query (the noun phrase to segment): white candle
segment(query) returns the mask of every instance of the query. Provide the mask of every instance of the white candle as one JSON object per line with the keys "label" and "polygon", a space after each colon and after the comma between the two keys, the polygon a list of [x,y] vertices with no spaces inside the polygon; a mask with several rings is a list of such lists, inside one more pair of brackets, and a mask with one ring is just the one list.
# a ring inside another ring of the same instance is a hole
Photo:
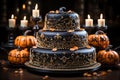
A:
{"label": "white candle", "polygon": [[90,15],[88,15],[88,19],[85,19],[85,26],[93,26],[93,19],[90,18]]}
{"label": "white candle", "polygon": [[36,17],[40,17],[39,16],[38,4],[36,4],[35,7],[36,8],[32,10],[32,16],[36,18]]}
{"label": "white candle", "polygon": [[105,19],[103,19],[103,14],[100,14],[100,19],[98,19],[98,25],[99,27],[104,26],[105,26]]}
{"label": "white candle", "polygon": [[12,13],[11,18],[10,20],[9,18],[9,27],[10,27],[14,28],[16,24],[16,20],[14,19],[14,15]]}
{"label": "white candle", "polygon": [[28,20],[26,20],[26,16],[25,15],[22,21],[21,19],[21,22],[20,26],[23,27],[27,27],[28,25]]}

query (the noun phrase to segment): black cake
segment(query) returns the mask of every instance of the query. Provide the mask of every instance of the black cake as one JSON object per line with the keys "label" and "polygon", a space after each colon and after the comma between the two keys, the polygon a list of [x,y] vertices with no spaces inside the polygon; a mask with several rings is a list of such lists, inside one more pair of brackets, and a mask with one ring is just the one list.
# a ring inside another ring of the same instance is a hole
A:
{"label": "black cake", "polygon": [[96,62],[96,52],[95,48],[88,45],[88,35],[86,31],[84,29],[80,28],[80,22],[79,15],[73,11],[69,10],[70,11],[64,11],[65,7],[63,7],[58,10],[54,11],[50,11],[50,12],[46,14],[45,19],[44,28],[36,33],[36,38],[38,42],[37,47],[31,48],[30,53],[30,58],[29,62],[24,63],[29,67],[35,69],[36,69],[41,72],[47,71],[52,72],[70,72],[72,71],[77,72],[83,70],[92,70],[97,68],[101,65],[100,64]]}

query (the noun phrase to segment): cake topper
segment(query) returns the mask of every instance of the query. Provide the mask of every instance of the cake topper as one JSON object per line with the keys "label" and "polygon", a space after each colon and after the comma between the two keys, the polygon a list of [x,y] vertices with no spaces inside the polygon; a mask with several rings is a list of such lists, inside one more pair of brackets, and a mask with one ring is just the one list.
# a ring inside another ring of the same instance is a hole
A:
{"label": "cake topper", "polygon": [[66,7],[61,7],[60,9],[59,7],[59,12],[61,13],[65,12],[63,11],[66,10]]}

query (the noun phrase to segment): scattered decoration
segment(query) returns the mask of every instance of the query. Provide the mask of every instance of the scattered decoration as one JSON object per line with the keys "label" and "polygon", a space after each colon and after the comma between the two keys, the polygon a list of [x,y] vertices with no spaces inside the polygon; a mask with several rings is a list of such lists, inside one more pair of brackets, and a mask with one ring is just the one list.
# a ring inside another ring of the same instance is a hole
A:
{"label": "scattered decoration", "polygon": [[53,48],[52,51],[57,51],[57,48]]}
{"label": "scattered decoration", "polygon": [[16,74],[23,74],[23,72],[24,72],[22,68],[20,68],[16,70],[13,72]]}
{"label": "scattered decoration", "polygon": [[87,74],[87,77],[91,77],[92,75],[91,74]]}
{"label": "scattered decoration", "polygon": [[19,73],[22,74],[23,72],[23,70],[20,70]]}
{"label": "scattered decoration", "polygon": [[55,29],[53,28],[48,29],[51,31],[55,31]]}
{"label": "scattered decoration", "polygon": [[55,11],[50,11],[50,13],[55,13]]}
{"label": "scattered decoration", "polygon": [[108,74],[109,73],[113,71],[110,69],[107,70]]}
{"label": "scattered decoration", "polygon": [[74,32],[74,30],[69,30],[66,32]]}
{"label": "scattered decoration", "polygon": [[92,76],[97,76],[99,74],[96,72],[91,73],[94,75]]}
{"label": "scattered decoration", "polygon": [[106,71],[102,71],[101,70],[100,75],[103,76],[107,75],[107,72]]}
{"label": "scattered decoration", "polygon": [[80,28],[80,30],[84,30],[84,28]]}
{"label": "scattered decoration", "polygon": [[70,11],[69,9],[68,13],[72,13],[71,9]]}
{"label": "scattered decoration", "polygon": [[88,45],[85,47],[88,48],[88,49],[92,47]]}
{"label": "scattered decoration", "polygon": [[74,48],[70,48],[70,51],[75,51],[75,49]]}
{"label": "scattered decoration", "polygon": [[9,69],[6,67],[2,67],[4,68],[2,69],[7,71]]}
{"label": "scattered decoration", "polygon": [[41,79],[46,80],[50,77],[47,75],[45,76]]}
{"label": "scattered decoration", "polygon": [[14,73],[17,74],[20,72],[17,70],[15,70]]}
{"label": "scattered decoration", "polygon": [[82,74],[84,75],[82,76],[87,77],[88,73],[87,74],[86,72]]}
{"label": "scattered decoration", "polygon": [[70,47],[70,51],[74,51],[79,49],[77,48],[79,47],[75,46],[71,48]]}
{"label": "scattered decoration", "polygon": [[78,46],[76,46],[72,47],[76,50],[78,50]]}
{"label": "scattered decoration", "polygon": [[83,73],[83,77],[97,77],[106,76],[107,74],[112,72],[112,70],[110,69],[106,70],[108,71],[104,71],[92,72],[87,72]]}
{"label": "scattered decoration", "polygon": [[32,48],[37,48],[37,46],[33,46]]}
{"label": "scattered decoration", "polygon": [[59,12],[59,10],[54,11],[56,12],[57,15]]}

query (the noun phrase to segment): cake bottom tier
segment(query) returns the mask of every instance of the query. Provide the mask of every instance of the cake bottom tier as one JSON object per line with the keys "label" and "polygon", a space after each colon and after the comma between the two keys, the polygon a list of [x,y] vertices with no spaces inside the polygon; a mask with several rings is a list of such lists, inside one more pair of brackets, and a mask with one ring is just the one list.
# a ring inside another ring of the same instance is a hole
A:
{"label": "cake bottom tier", "polygon": [[30,55],[30,57],[29,64],[33,66],[45,69],[74,69],[81,68],[85,68],[95,65],[97,63],[96,60],[96,53],[95,48],[91,47],[92,48],[82,48],[75,51],[65,50],[61,50],[53,51],[50,49],[35,48],[31,48]]}

